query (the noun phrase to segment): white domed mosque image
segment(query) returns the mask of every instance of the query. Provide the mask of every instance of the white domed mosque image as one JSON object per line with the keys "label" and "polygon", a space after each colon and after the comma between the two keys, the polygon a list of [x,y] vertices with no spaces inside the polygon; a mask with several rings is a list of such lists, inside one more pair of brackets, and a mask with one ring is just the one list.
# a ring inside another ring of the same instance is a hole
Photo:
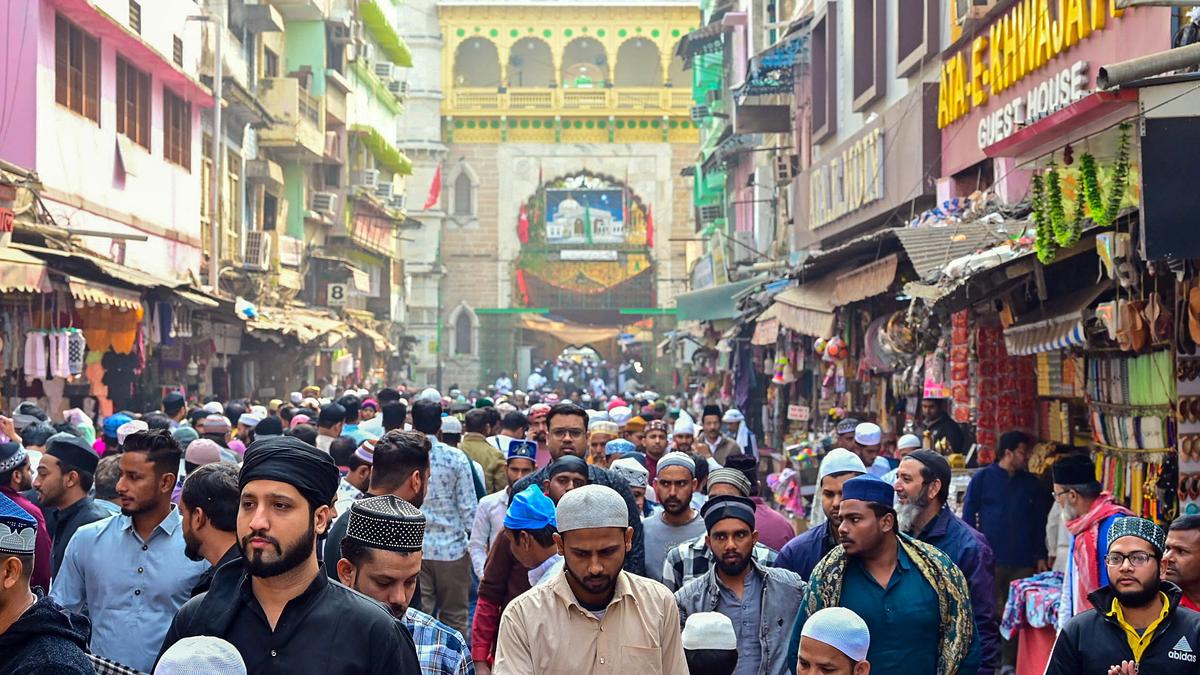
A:
{"label": "white domed mosque image", "polygon": [[[621,190],[587,190],[578,192],[570,191],[557,201],[552,194],[548,194],[548,209],[546,227],[546,238],[548,243],[561,244],[600,243],[620,243],[625,241],[626,236]],[[548,193],[558,192],[549,189]]]}

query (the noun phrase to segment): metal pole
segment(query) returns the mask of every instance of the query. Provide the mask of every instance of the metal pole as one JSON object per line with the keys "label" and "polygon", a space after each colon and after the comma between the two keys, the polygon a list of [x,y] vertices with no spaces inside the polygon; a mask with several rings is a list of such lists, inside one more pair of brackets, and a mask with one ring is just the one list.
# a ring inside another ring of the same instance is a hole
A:
{"label": "metal pole", "polygon": [[1200,44],[1194,44],[1100,67],[1097,76],[1097,85],[1101,90],[1122,85],[1132,81],[1162,74],[1170,71],[1194,66],[1200,63]]}
{"label": "metal pole", "polygon": [[219,211],[223,157],[222,105],[223,75],[222,48],[224,22],[218,14],[210,22],[214,31],[215,46],[214,50],[215,58],[213,96],[214,97],[212,151],[213,156],[210,195],[210,237],[209,280],[214,292],[219,291],[220,235]]}

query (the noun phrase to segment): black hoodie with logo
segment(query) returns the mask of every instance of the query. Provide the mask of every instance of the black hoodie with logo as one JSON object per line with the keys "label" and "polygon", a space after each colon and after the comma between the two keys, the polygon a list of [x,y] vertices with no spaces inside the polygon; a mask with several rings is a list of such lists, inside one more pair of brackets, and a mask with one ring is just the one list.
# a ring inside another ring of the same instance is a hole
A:
{"label": "black hoodie with logo", "polygon": [[86,617],[70,612],[47,597],[41,597],[13,624],[0,635],[0,673],[7,675],[92,675],[95,671],[91,662],[85,654],[90,636],[90,623]]}
{"label": "black hoodie with logo", "polygon": [[[1070,620],[1057,638],[1045,675],[1107,675],[1109,667],[1134,659],[1124,630],[1114,616],[1108,616],[1114,596],[1111,587],[1105,586],[1087,596],[1094,608],[1077,615]],[[1168,599],[1168,614],[1158,626],[1139,663],[1139,672],[1149,675],[1200,675],[1200,613],[1178,606],[1183,592],[1175,585],[1165,581],[1161,589]]]}

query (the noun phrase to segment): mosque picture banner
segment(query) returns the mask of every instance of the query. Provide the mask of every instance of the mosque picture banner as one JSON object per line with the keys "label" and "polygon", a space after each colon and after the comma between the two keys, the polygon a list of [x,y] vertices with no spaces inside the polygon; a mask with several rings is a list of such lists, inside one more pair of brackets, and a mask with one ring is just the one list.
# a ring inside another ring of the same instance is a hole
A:
{"label": "mosque picture banner", "polygon": [[626,242],[626,199],[625,190],[620,188],[583,188],[574,189],[549,188],[545,190],[545,231],[547,244],[619,244]]}

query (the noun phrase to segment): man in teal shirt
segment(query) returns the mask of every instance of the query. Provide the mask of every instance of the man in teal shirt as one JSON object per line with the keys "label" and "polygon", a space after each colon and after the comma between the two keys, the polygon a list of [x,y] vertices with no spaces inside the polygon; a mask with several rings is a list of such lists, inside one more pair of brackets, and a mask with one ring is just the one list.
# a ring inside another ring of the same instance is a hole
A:
{"label": "man in teal shirt", "polygon": [[873,476],[863,475],[844,483],[838,534],[840,544],[815,567],[790,643],[788,664],[794,673],[800,633],[807,617],[824,607],[839,606],[852,610],[866,622],[872,636],[868,658],[873,670],[891,675],[975,675],[980,663],[979,637],[973,621],[968,588],[962,573],[944,553],[932,546],[899,533],[893,506],[894,488]]}

